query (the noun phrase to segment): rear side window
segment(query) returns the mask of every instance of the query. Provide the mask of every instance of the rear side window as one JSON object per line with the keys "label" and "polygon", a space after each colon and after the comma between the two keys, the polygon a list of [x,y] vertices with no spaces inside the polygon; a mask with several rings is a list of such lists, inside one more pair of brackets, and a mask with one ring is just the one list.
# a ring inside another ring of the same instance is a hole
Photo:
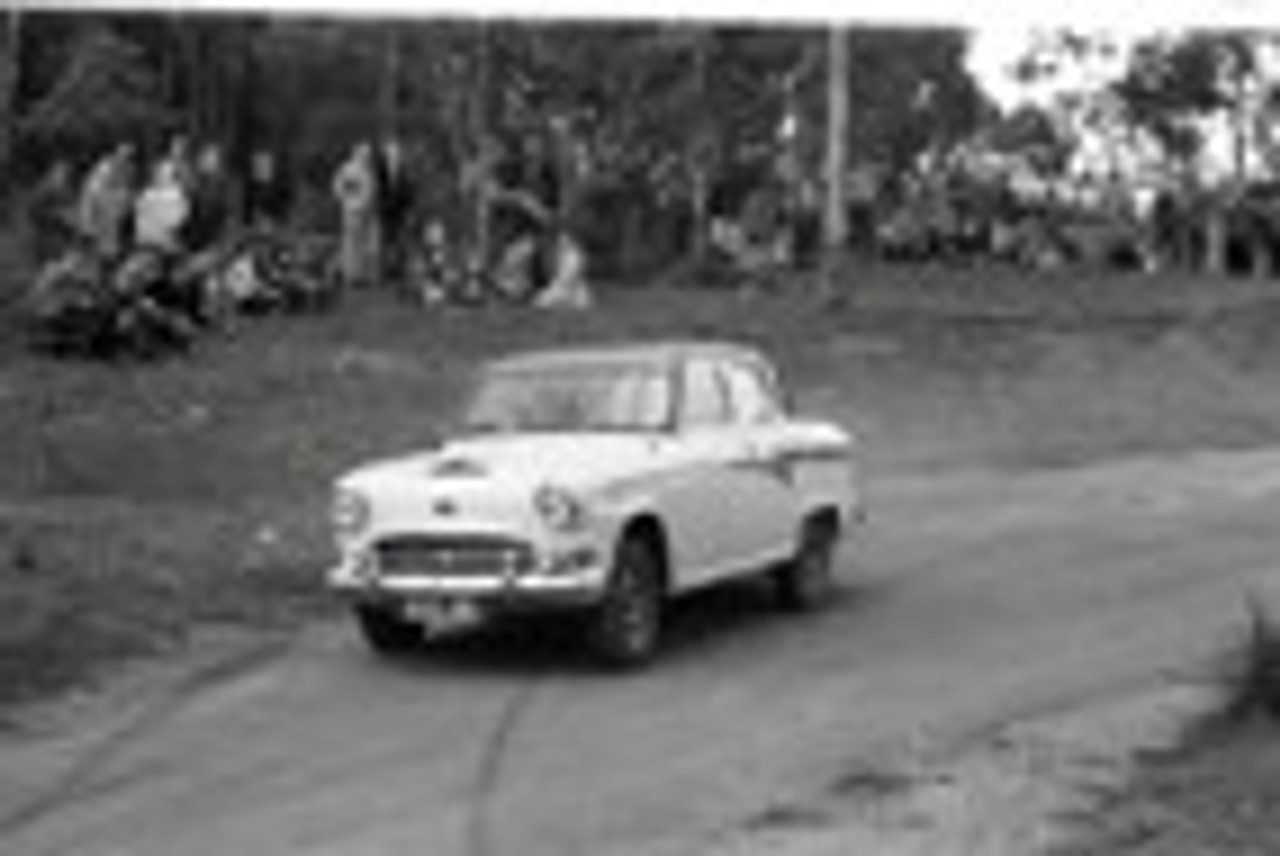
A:
{"label": "rear side window", "polygon": [[680,414],[680,425],[687,427],[722,425],[730,422],[730,407],[725,383],[714,365],[705,361],[693,361],[685,365],[682,382]]}
{"label": "rear side window", "polygon": [[735,422],[742,424],[757,424],[776,420],[780,415],[781,411],[769,385],[758,369],[742,363],[726,363],[722,368]]}

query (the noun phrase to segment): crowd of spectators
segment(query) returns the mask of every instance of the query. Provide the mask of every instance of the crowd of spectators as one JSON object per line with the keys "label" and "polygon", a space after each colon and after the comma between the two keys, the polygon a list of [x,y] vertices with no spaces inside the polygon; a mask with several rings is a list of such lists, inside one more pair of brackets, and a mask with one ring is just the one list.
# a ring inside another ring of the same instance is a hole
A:
{"label": "crowd of spectators", "polygon": [[[31,253],[39,272],[31,294],[35,326],[55,342],[71,337],[73,349],[83,350],[86,327],[95,338],[118,339],[120,317],[130,318],[130,336],[139,316],[166,341],[189,341],[199,329],[225,327],[238,316],[262,309],[324,307],[346,291],[383,289],[409,295],[420,305],[497,300],[542,306],[583,308],[591,303],[584,250],[578,240],[550,216],[508,237],[483,260],[451,236],[440,213],[426,210],[416,175],[398,139],[356,143],[334,168],[326,189],[334,228],[317,230],[299,225],[295,179],[274,151],[251,151],[241,169],[233,168],[216,142],[196,145],[180,135],[149,157],[129,142],[116,145],[77,176],[66,161],[55,162],[29,194],[27,208]],[[497,187],[489,196],[499,202],[513,193]]]}

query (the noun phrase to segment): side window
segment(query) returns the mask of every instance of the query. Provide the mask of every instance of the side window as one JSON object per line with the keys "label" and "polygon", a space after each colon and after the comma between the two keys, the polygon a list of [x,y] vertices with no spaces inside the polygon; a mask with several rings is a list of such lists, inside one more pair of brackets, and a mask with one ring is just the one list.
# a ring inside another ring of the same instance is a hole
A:
{"label": "side window", "polygon": [[743,364],[733,363],[726,363],[722,368],[731,403],[735,421],[741,424],[757,424],[772,421],[780,415],[780,409],[770,389],[757,369]]}
{"label": "side window", "polygon": [[713,426],[726,424],[730,417],[725,385],[713,364],[701,361],[694,361],[686,365],[683,375],[680,415],[680,424],[685,427]]}

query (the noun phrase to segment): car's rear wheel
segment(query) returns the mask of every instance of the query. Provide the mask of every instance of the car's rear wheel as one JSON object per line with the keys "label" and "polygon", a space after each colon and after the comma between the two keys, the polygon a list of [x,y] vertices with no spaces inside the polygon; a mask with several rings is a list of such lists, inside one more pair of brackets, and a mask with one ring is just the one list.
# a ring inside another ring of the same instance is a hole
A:
{"label": "car's rear wheel", "polygon": [[421,646],[425,638],[424,631],[421,625],[401,617],[393,607],[385,604],[360,604],[355,607],[355,615],[362,634],[371,649],[380,654],[395,655],[407,653]]}
{"label": "car's rear wheel", "polygon": [[608,587],[604,597],[590,617],[591,642],[596,653],[608,665],[619,668],[634,668],[649,662],[656,653],[660,642],[664,598],[660,555],[650,540],[636,535],[629,535],[622,540],[617,549]]}
{"label": "car's rear wheel", "polygon": [[776,599],[779,605],[787,610],[801,612],[814,610],[819,607],[830,597],[835,585],[834,565],[839,532],[836,522],[816,516],[806,521],[799,536],[799,542],[795,556],[773,572],[772,579]]}

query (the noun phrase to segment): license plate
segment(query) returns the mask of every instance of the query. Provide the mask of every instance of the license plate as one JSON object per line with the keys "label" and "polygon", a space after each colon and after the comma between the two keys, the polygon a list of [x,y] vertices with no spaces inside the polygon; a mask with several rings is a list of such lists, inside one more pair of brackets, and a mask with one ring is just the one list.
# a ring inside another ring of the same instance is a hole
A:
{"label": "license plate", "polygon": [[446,632],[451,630],[473,625],[478,622],[481,616],[479,608],[472,601],[453,599],[432,599],[406,602],[403,609],[404,617],[410,620],[421,624],[432,632]]}

